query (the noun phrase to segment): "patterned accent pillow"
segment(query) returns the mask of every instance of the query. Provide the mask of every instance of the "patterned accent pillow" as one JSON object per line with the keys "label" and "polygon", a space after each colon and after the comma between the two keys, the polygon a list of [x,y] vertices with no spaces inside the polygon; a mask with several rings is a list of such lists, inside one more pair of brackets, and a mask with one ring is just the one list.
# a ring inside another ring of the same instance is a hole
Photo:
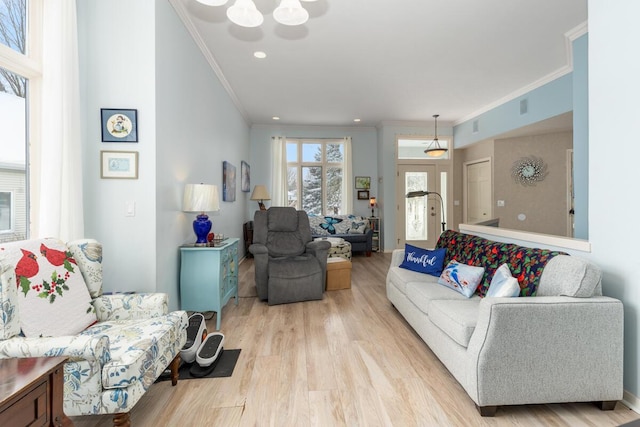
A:
{"label": "patterned accent pillow", "polygon": [[476,236],[462,233],[452,230],[447,230],[441,234],[436,247],[447,249],[445,264],[454,259],[464,264],[485,267],[485,272],[477,291],[481,297],[485,296],[496,269],[503,263],[507,263],[513,276],[518,280],[521,291],[520,296],[534,296],[544,267],[549,260],[557,255],[567,253],[542,249],[528,248],[513,244],[493,241]]}
{"label": "patterned accent pillow", "polygon": [[20,324],[23,334],[27,337],[52,337],[77,334],[98,320],[86,285],[74,259],[64,243],[56,239],[35,239],[10,243],[0,246],[0,262],[2,266],[9,265],[15,272],[15,282],[18,289],[18,300]]}
{"label": "patterned accent pillow", "polygon": [[410,245],[405,243],[405,253],[403,262],[401,263],[399,267],[418,272],[432,275],[437,277],[441,275],[443,268],[446,249],[429,250]]}
{"label": "patterned accent pillow", "polygon": [[320,223],[320,227],[324,230],[329,234],[343,234],[337,230],[341,228],[338,224],[342,223],[345,219],[335,217],[325,216],[324,218],[324,222]]}
{"label": "patterned accent pillow", "polygon": [[452,260],[443,271],[438,281],[439,284],[446,286],[460,293],[468,298],[472,296],[479,284],[484,274],[484,268],[480,267],[476,267],[469,265],[462,264],[454,260]]}
{"label": "patterned accent pillow", "polygon": [[352,221],[351,224],[349,231],[350,234],[364,234],[364,232],[367,226],[367,222],[363,221],[359,222]]}
{"label": "patterned accent pillow", "polygon": [[485,296],[488,297],[517,297],[521,291],[517,280],[512,276],[507,263],[503,263],[496,271],[492,279],[488,290]]}

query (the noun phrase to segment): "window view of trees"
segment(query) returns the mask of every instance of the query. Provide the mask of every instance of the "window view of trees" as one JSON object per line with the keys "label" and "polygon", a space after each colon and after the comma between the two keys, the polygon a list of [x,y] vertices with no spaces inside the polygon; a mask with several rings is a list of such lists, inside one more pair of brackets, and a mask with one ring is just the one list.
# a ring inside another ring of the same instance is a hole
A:
{"label": "window view of trees", "polygon": [[6,50],[8,48],[22,56],[23,60],[11,61],[5,59],[9,54],[0,56],[0,125],[3,129],[2,146],[0,153],[0,242],[18,240],[27,238],[28,199],[27,176],[27,142],[26,144],[28,79],[11,69],[17,61],[23,67],[28,61],[27,54],[27,0],[0,0],[0,47]]}
{"label": "window view of trees", "polygon": [[[342,214],[341,209],[343,197],[342,188],[343,165],[344,157],[343,153],[344,145],[335,141],[308,141],[288,140],[287,145],[289,205],[315,215]],[[303,185],[298,185],[299,181]]]}

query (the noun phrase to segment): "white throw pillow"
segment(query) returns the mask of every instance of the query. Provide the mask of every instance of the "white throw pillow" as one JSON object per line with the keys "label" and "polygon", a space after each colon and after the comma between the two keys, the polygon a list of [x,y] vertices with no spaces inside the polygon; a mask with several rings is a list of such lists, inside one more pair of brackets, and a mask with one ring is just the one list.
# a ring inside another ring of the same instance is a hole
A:
{"label": "white throw pillow", "polygon": [[488,297],[517,297],[520,293],[520,287],[516,278],[512,277],[508,264],[504,263],[496,270],[492,279],[488,290],[485,296]]}

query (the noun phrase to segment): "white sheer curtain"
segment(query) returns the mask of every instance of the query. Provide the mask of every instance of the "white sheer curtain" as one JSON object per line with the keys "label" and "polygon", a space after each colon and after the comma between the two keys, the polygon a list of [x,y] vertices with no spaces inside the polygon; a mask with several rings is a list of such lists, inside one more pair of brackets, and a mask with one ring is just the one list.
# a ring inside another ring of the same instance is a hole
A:
{"label": "white sheer curtain", "polygon": [[343,169],[342,192],[343,196],[341,210],[343,214],[353,214],[353,188],[352,163],[352,151],[351,144],[352,140],[350,136],[343,138],[344,148],[344,165]]}
{"label": "white sheer curtain", "polygon": [[271,147],[271,174],[272,178],[271,187],[271,206],[288,206],[287,160],[286,151],[286,137],[273,137]]}
{"label": "white sheer curtain", "polygon": [[79,99],[79,79],[77,35],[76,0],[45,0],[44,4],[43,23],[43,56],[41,130],[30,170],[38,172],[32,175],[35,181],[31,200],[33,218],[32,237],[58,237],[64,241],[84,237],[83,201],[82,192],[82,168]]}

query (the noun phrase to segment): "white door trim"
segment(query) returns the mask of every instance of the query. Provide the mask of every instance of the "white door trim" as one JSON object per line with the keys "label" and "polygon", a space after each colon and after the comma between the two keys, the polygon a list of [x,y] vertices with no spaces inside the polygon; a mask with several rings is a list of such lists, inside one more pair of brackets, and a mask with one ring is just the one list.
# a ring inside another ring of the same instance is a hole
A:
{"label": "white door trim", "polygon": [[[493,201],[493,176],[492,157],[486,157],[477,159],[476,159],[463,163],[463,218],[463,223],[467,223],[468,217],[468,186],[467,184],[468,174],[467,170],[469,166],[480,163],[488,162],[491,172],[491,198]],[[489,213],[489,218],[493,218],[493,203],[494,202],[490,203],[491,210]]]}

